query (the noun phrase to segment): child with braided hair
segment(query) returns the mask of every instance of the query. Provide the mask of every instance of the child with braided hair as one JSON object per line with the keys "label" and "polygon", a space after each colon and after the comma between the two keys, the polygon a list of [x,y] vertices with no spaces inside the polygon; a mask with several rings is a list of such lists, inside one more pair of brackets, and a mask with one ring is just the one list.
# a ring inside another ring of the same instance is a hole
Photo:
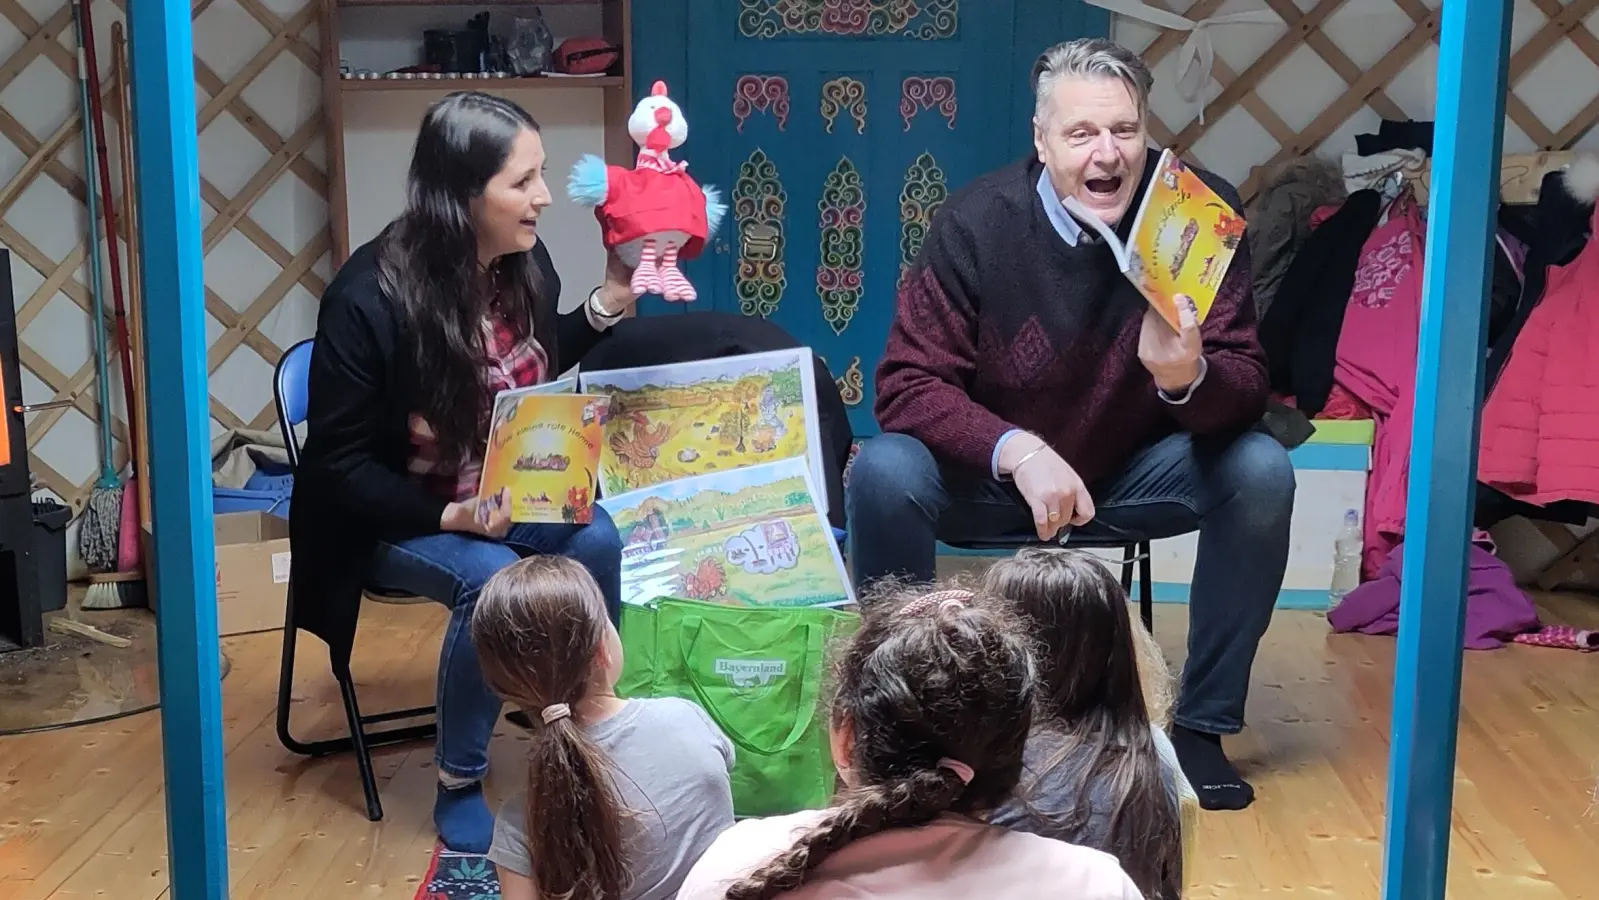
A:
{"label": "child with braided hair", "polygon": [[983,815],[1009,798],[1019,779],[1037,688],[1030,641],[1006,601],[962,590],[888,590],[887,595],[865,604],[861,625],[840,650],[829,712],[832,751],[845,791],[831,808],[738,823],[717,838],[686,877],[677,900],[822,900],[834,897],[870,897],[879,900],[944,897],[981,897],[985,900],[1027,900],[1044,895],[1079,900],[1143,900],[1114,858],[1105,853],[984,823]]}

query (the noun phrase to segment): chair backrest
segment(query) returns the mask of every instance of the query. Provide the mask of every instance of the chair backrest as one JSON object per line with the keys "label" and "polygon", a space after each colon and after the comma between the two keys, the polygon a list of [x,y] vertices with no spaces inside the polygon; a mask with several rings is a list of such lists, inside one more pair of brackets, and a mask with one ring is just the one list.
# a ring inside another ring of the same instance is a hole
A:
{"label": "chair backrest", "polygon": [[291,467],[298,467],[300,451],[299,440],[294,428],[306,420],[308,412],[308,377],[313,348],[314,339],[308,338],[293,345],[282,355],[274,372],[273,394],[280,427]]}

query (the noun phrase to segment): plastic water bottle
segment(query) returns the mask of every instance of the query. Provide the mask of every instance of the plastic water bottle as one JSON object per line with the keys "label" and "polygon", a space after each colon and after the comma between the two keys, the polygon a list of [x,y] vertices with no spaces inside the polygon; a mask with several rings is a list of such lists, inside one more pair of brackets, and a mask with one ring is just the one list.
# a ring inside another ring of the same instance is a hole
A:
{"label": "plastic water bottle", "polygon": [[1331,606],[1335,606],[1352,590],[1359,585],[1362,547],[1362,535],[1358,511],[1349,508],[1345,513],[1343,526],[1335,540],[1334,551],[1334,567],[1329,598]]}

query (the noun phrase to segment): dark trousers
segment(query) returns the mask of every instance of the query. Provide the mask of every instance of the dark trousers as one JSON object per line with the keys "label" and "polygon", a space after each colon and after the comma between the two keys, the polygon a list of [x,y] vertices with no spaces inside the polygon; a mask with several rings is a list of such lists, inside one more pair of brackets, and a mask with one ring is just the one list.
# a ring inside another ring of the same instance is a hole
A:
{"label": "dark trousers", "polygon": [[[1287,451],[1268,434],[1253,431],[1221,438],[1167,437],[1135,455],[1121,471],[1088,487],[1097,512],[1094,520],[1077,530],[1085,536],[1136,536],[1158,539],[1199,531],[1198,553],[1190,591],[1190,632],[1174,722],[1197,731],[1229,735],[1242,729],[1251,668],[1258,644],[1270,620],[1286,567],[1295,481]],[[933,579],[936,542],[1037,536],[1030,511],[1013,485],[980,473],[943,466],[919,440],[889,433],[865,442],[851,470],[846,495],[851,564],[858,589],[866,589],[878,577],[893,575],[924,581]]]}

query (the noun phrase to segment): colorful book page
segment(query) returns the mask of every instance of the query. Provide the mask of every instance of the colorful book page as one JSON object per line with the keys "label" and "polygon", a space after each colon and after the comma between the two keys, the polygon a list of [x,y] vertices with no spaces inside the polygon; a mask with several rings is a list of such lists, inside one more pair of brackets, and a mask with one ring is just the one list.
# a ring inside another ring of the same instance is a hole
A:
{"label": "colorful book page", "polygon": [[1175,330],[1180,328],[1175,296],[1183,293],[1194,300],[1199,323],[1205,320],[1244,233],[1245,220],[1174,154],[1167,149],[1160,158],[1129,237],[1127,276]]}
{"label": "colorful book page", "polygon": [[[808,347],[648,367],[579,373],[581,388],[585,393],[610,395],[613,404],[600,459],[601,495],[613,496],[671,480],[796,457],[804,458],[815,484],[825,484],[816,408],[813,358]],[[825,491],[815,497],[818,509],[827,514]]]}
{"label": "colorful book page", "polygon": [[535,387],[499,393],[496,398],[479,490],[479,500],[494,502],[496,496],[509,503],[511,522],[586,524],[592,521],[601,443],[609,406],[609,397],[566,393],[546,394]]}
{"label": "colorful book page", "polygon": [[816,508],[809,470],[801,457],[771,463],[692,476],[601,499],[598,504],[611,516],[623,540],[622,600],[636,605],[667,596],[744,606],[787,607],[843,605],[854,601],[848,577],[828,523]]}

